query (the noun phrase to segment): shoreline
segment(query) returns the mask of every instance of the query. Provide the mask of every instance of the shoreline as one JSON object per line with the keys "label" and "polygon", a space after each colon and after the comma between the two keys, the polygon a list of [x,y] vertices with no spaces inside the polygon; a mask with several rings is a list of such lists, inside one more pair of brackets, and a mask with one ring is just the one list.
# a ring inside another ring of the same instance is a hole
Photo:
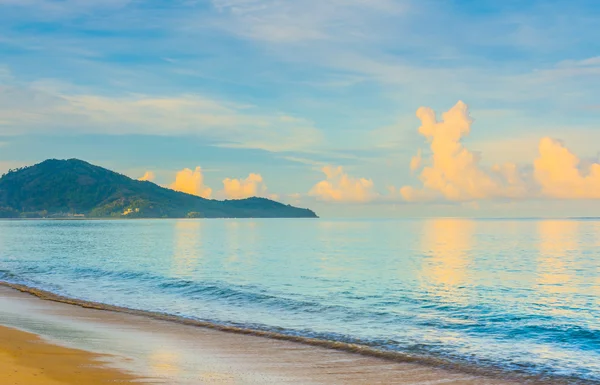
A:
{"label": "shoreline", "polygon": [[[306,349],[314,349],[335,352],[353,357],[376,361],[390,365],[409,366],[420,368],[434,372],[445,372],[448,376],[460,374],[482,379],[491,384],[517,384],[521,383],[534,384],[572,384],[577,383],[572,379],[546,379],[518,373],[491,369],[486,367],[460,364],[436,358],[415,356],[398,352],[385,351],[361,345],[284,334],[280,333],[223,325],[160,313],[138,310],[95,302],[75,299],[55,294],[51,292],[30,287],[23,285],[0,281],[0,287],[19,292],[27,296],[44,302],[60,304],[85,310],[117,314],[123,317],[133,316],[188,328],[213,332],[238,338],[256,338],[267,341],[273,344],[289,344],[306,347]],[[461,384],[472,382],[457,382]]]}

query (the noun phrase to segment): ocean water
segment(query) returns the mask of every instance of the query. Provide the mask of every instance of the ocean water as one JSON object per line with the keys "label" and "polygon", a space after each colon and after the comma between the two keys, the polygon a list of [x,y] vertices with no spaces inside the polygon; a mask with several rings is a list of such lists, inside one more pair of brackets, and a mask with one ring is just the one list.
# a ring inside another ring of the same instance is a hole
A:
{"label": "ocean water", "polygon": [[553,378],[567,378],[569,382],[594,383],[600,380],[600,220],[475,220],[447,219],[399,220],[299,220],[153,220],[119,221],[0,221],[0,280],[32,286],[76,298],[224,324],[318,338],[364,344],[378,349]]}

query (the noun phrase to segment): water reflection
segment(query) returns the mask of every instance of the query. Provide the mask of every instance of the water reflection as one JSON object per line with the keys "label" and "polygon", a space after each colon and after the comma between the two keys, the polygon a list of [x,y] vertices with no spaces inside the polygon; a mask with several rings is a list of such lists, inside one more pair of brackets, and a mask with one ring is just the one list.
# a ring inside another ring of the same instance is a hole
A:
{"label": "water reflection", "polygon": [[[538,374],[572,373],[597,380],[600,367],[597,333],[600,328],[600,293],[598,289],[600,220],[560,221],[518,220],[484,221],[437,219],[396,221],[308,221],[304,220],[130,221],[80,222],[78,227],[59,221],[0,221],[0,277],[37,283],[39,287],[86,299],[202,319],[287,331],[300,335],[363,340],[382,348],[415,347],[425,354],[443,355],[510,368],[527,368]],[[198,380],[202,367],[220,373],[219,367],[191,366],[188,354],[182,354],[179,361],[167,355],[153,359],[158,372],[177,368]],[[84,239],[85,254],[62,239]],[[192,277],[173,283],[173,270],[186,275],[196,266]],[[214,358],[195,346],[201,364]],[[208,373],[207,379],[219,377]],[[226,261],[234,255],[236,262]],[[569,286],[576,292],[565,292]]]}
{"label": "water reflection", "polygon": [[[580,270],[584,268],[584,273],[582,279],[582,285],[585,286],[584,292],[593,299],[589,303],[595,303],[596,309],[600,310],[600,258],[595,257],[599,254],[600,248],[600,224],[596,221],[589,221],[584,224],[587,231],[585,233],[587,236],[581,239],[579,248],[582,254],[587,256],[591,254],[592,258],[586,257],[582,257],[581,260]],[[592,246],[591,253],[586,246],[588,244]]]}
{"label": "water reflection", "polygon": [[171,381],[175,379],[187,384],[190,380],[194,379],[193,383],[210,384],[221,384],[225,385],[238,383],[233,374],[216,370],[217,368],[213,367],[213,362],[204,362],[201,355],[197,355],[190,351],[183,349],[179,346],[174,346],[170,348],[164,347],[151,353],[148,357],[148,365],[151,371],[152,376],[157,378]]}
{"label": "water reflection", "polygon": [[306,259],[314,264],[315,271],[319,277],[327,279],[335,279],[350,273],[349,266],[354,266],[356,261],[357,254],[353,253],[349,255],[339,248],[339,244],[351,245],[356,249],[356,244],[360,242],[360,237],[364,237],[364,232],[363,225],[359,223],[349,222],[347,223],[335,221],[324,221],[317,224],[318,231],[317,235],[319,242],[319,248],[316,250],[317,258],[313,260]]}
{"label": "water reflection", "polygon": [[154,376],[161,377],[172,377],[179,374],[182,371],[179,364],[180,358],[179,354],[173,351],[163,350],[159,350],[152,353],[149,357],[149,365],[151,369]]}
{"label": "water reflection", "polygon": [[551,307],[553,312],[567,315],[565,310],[560,309],[561,304],[567,305],[573,298],[567,295],[576,291],[576,287],[573,283],[574,279],[572,265],[574,263],[573,258],[578,251],[580,223],[576,221],[556,220],[546,220],[538,223],[539,243],[539,254],[537,266],[537,281],[538,288],[541,292],[540,299],[542,303]]}
{"label": "water reflection", "polygon": [[227,243],[226,243],[229,248],[229,250],[226,261],[228,266],[235,265],[239,259],[240,247],[240,222],[236,221],[227,221],[225,225],[227,239]]}
{"label": "water reflection", "polygon": [[265,245],[261,241],[260,225],[254,220],[226,220],[224,229],[225,241],[223,245],[225,257],[222,261],[222,268],[230,274],[240,274],[245,276],[256,267],[257,262],[264,255],[261,255],[262,249]]}
{"label": "water reflection", "polygon": [[192,277],[201,257],[202,247],[202,221],[198,220],[180,220],[175,223],[174,244],[172,271],[173,275],[181,277]]}
{"label": "water reflection", "polygon": [[471,251],[473,247],[474,239],[475,221],[463,219],[431,219],[423,223],[421,243],[421,252],[428,257],[423,260],[422,273],[422,279],[427,291],[432,292],[438,296],[460,302],[460,296],[456,295],[456,291],[465,286],[468,279],[468,270],[471,259]]}

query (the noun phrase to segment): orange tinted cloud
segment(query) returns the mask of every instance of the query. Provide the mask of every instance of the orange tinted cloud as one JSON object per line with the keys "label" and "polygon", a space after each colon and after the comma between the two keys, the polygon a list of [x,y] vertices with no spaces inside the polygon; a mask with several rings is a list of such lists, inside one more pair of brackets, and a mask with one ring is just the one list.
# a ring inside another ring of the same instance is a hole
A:
{"label": "orange tinted cloud", "polygon": [[422,157],[422,151],[423,150],[419,149],[417,155],[411,158],[410,167],[411,172],[413,172],[421,168],[423,160]]}
{"label": "orange tinted cloud", "polygon": [[580,159],[566,148],[560,141],[546,137],[541,139],[539,146],[539,156],[534,163],[534,174],[536,182],[540,185],[542,194],[549,197],[564,199],[600,199],[600,164],[594,163],[587,167],[582,169]]}
{"label": "orange tinted cloud", "polygon": [[154,172],[150,171],[146,171],[144,175],[140,178],[137,180],[142,181],[152,181],[155,179],[155,175]]}
{"label": "orange tinted cloud", "polygon": [[204,180],[201,167],[196,167],[195,171],[187,168],[177,172],[175,182],[169,186],[171,189],[209,199],[212,194],[212,189],[204,185]]}
{"label": "orange tinted cloud", "polygon": [[222,192],[225,197],[229,199],[240,199],[257,196],[265,196],[267,189],[267,187],[261,175],[259,174],[252,173],[245,179],[234,179],[228,178],[223,181],[224,188]]}
{"label": "orange tinted cloud", "polygon": [[435,113],[431,108],[423,107],[419,108],[416,114],[422,123],[418,131],[425,137],[430,145],[430,157],[423,157],[420,150],[416,157],[411,160],[410,167],[412,172],[424,166],[419,176],[422,186],[418,188],[407,186],[401,188],[400,193],[406,201],[419,201],[437,199],[441,198],[454,201],[465,201],[501,197],[518,197],[526,194],[526,187],[519,175],[516,165],[510,163],[500,166],[496,166],[491,170],[484,170],[480,164],[480,159],[478,155],[464,147],[461,141],[470,133],[473,120],[469,117],[468,106],[460,100],[456,105],[442,115],[441,121],[437,121]]}
{"label": "orange tinted cloud", "polygon": [[336,168],[329,166],[325,166],[322,170],[327,179],[318,183],[310,190],[309,195],[316,197],[318,199],[326,201],[349,202],[367,202],[372,200],[378,196],[373,189],[374,186],[373,181],[363,178],[357,178],[350,176],[344,172],[341,166]]}

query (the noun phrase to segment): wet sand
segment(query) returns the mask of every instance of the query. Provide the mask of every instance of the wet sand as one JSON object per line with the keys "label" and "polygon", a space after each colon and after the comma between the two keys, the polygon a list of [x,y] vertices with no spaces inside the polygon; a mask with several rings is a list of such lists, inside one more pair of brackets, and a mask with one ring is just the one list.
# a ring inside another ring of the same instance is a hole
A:
{"label": "wet sand", "polygon": [[[183,324],[141,315],[94,309],[42,299],[7,287],[0,287],[0,325],[19,329],[34,334],[27,334],[3,331],[0,336],[0,383],[37,385],[37,382],[23,382],[15,377],[5,377],[16,370],[29,378],[44,375],[60,384],[100,384],[110,376],[126,383],[137,376],[139,383],[190,384],[349,384],[378,384],[419,385],[432,384],[469,385],[513,385],[527,382],[516,379],[494,377],[480,373],[411,362],[403,362],[302,343]],[[15,346],[27,342],[28,349],[38,347],[50,357],[52,349],[65,349],[55,356],[57,361],[41,361],[35,353],[22,354]],[[54,374],[60,367],[70,369],[85,368],[81,375],[91,375],[95,380],[74,380]],[[41,344],[36,334],[52,345]],[[98,368],[99,361],[104,364],[103,369]],[[53,381],[38,383],[52,385]]]}
{"label": "wet sand", "polygon": [[80,350],[67,348],[45,342],[37,335],[20,331],[12,328],[0,327],[0,383],[6,385],[53,385],[64,384],[75,385],[86,384],[90,385],[113,384],[134,384],[135,376],[104,366],[103,356]]}

